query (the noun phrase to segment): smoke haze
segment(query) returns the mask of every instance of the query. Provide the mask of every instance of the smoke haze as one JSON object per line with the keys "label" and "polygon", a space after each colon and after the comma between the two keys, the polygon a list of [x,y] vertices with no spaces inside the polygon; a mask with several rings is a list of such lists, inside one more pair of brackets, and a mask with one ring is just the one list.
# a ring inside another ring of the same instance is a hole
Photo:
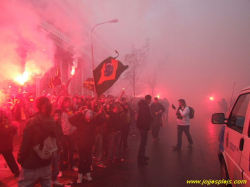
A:
{"label": "smoke haze", "polygon": [[40,22],[40,18],[34,13],[30,7],[17,1],[7,1],[5,0],[1,2],[1,21],[0,28],[1,26],[0,41],[0,61],[1,75],[2,79],[8,79],[13,80],[19,75],[23,74],[23,72],[29,72],[30,75],[42,75],[52,67],[53,67],[54,53],[54,45],[50,39],[49,40],[43,30],[38,27],[38,23]]}
{"label": "smoke haze", "polygon": [[[149,69],[157,68],[159,60],[165,62],[164,68],[158,69],[158,79],[155,94],[159,94],[168,98],[173,102],[180,98],[186,99],[188,103],[196,102],[204,104],[209,96],[214,96],[216,101],[222,98],[226,98],[229,102],[233,89],[233,85],[235,81],[235,95],[242,89],[250,84],[248,76],[250,57],[249,48],[250,50],[250,22],[249,1],[206,1],[189,0],[185,1],[148,0],[148,1],[137,0],[119,1],[112,0],[108,1],[86,1],[89,3],[87,7],[93,13],[88,16],[93,20],[93,24],[115,18],[119,19],[119,23],[100,26],[96,31],[108,46],[112,55],[112,49],[118,50],[122,56],[118,57],[124,62],[123,56],[129,52],[131,43],[138,47],[142,46],[146,38],[150,38],[150,51],[148,55],[148,63]],[[145,67],[144,76],[149,74]],[[149,93],[149,90],[145,89],[143,93]]]}
{"label": "smoke haze", "polygon": [[[176,103],[179,98],[187,99],[187,103],[205,104],[209,96],[215,96],[215,102],[224,97],[229,101],[233,90],[233,85],[235,81],[235,95],[243,88],[249,85],[250,39],[249,35],[250,31],[250,1],[244,0],[240,1],[228,0],[214,1],[182,0],[93,0],[81,0],[64,1],[56,0],[30,1],[26,0],[14,1],[3,0],[0,5],[2,10],[1,14],[0,53],[0,59],[1,77],[12,79],[24,71],[23,68],[30,68],[39,69],[38,75],[43,73],[53,66],[54,45],[48,38],[46,33],[37,26],[46,21],[65,34],[65,40],[74,47],[74,54],[76,59],[84,48],[90,55],[90,37],[91,29],[97,24],[117,18],[119,22],[114,24],[110,23],[99,26],[93,31],[95,60],[96,66],[107,57],[116,55],[114,49],[120,53],[119,60],[125,63],[124,58],[131,50],[131,45],[141,48],[147,38],[150,39],[150,49],[147,55],[147,65],[143,70],[137,85],[137,95],[144,95],[151,92],[145,81],[146,77],[153,77],[156,71],[157,77],[157,82],[155,90],[155,95],[168,98],[171,102]],[[132,94],[132,89],[129,82],[121,78],[109,91],[118,94],[124,86],[127,94]],[[86,72],[86,79],[91,75],[91,61],[89,60],[84,63],[89,68]],[[25,50],[19,50],[21,46],[25,46]]]}

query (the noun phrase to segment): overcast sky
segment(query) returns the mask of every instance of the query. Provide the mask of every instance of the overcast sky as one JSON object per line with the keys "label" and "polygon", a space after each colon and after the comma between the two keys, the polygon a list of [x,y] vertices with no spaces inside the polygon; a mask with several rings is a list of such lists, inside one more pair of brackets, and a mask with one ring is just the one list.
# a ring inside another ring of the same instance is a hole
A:
{"label": "overcast sky", "polygon": [[160,77],[157,91],[167,97],[174,98],[188,98],[205,99],[209,95],[213,95],[218,98],[223,98],[230,99],[234,82],[236,95],[243,88],[249,85],[250,55],[250,1],[222,0],[217,1],[203,0],[128,0],[124,1],[120,0],[108,0],[106,1],[83,1],[88,5],[83,8],[88,14],[90,25],[110,20],[115,18],[119,19],[119,23],[102,25],[98,27],[95,31],[103,40],[112,53],[114,48],[120,52],[120,60],[123,60],[124,55],[130,51],[130,45],[133,44],[138,47],[142,46],[145,39],[148,38],[151,40],[148,62],[153,67],[157,61],[164,60],[166,65],[164,70],[159,70]]}
{"label": "overcast sky", "polygon": [[[215,1],[209,0],[101,0],[70,0],[66,1],[56,0],[41,0],[32,2],[37,7],[29,10],[38,13],[48,20],[54,20],[55,25],[69,35],[77,48],[83,46],[89,48],[90,44],[90,32],[92,27],[97,24],[117,18],[120,22],[101,25],[95,28],[93,35],[98,41],[94,43],[95,56],[98,60],[115,55],[114,50],[119,51],[120,55],[119,60],[125,63],[124,56],[131,51],[131,43],[139,48],[143,45],[146,39],[150,38],[150,50],[148,54],[148,64],[141,76],[148,75],[150,70],[157,68],[157,62],[164,61],[164,68],[158,68],[158,81],[156,93],[168,98],[173,102],[180,98],[184,98],[191,102],[202,102],[208,98],[208,96],[213,95],[218,99],[223,98],[230,99],[232,92],[234,81],[235,83],[235,96],[242,89],[250,84],[249,72],[250,68],[250,0],[219,0]],[[121,84],[117,84],[110,90],[119,92],[122,86],[128,85],[126,82]],[[150,91],[144,87],[136,94],[144,94]],[[70,6],[70,11],[61,11],[61,8],[65,10]],[[24,2],[19,8],[27,6]],[[130,93],[129,86],[125,90]],[[25,2],[31,2],[27,0],[19,0]],[[104,52],[101,48],[106,48]],[[124,81],[119,80],[120,83]]]}

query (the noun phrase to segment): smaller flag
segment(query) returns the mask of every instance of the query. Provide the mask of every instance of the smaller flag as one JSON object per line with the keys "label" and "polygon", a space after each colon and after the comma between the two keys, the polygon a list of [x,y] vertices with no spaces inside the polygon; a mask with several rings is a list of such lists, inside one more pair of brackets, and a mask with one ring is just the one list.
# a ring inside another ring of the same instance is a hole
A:
{"label": "smaller flag", "polygon": [[57,66],[56,76],[50,78],[50,81],[48,87],[50,88],[54,88],[58,85],[61,85],[61,74],[59,66]]}
{"label": "smaller flag", "polygon": [[94,83],[94,79],[92,78],[88,78],[85,82],[84,80],[83,87],[83,88],[93,91],[95,91]]}
{"label": "smaller flag", "polygon": [[93,71],[96,88],[97,95],[99,96],[109,89],[118,79],[120,76],[128,67],[127,65],[125,66],[119,61],[115,59],[112,57],[108,57],[108,58],[101,62],[97,68]]}

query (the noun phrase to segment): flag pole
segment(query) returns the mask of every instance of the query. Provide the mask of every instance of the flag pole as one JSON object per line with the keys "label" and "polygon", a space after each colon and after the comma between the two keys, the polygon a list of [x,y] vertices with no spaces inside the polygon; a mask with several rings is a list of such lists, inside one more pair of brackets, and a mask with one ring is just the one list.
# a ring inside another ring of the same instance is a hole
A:
{"label": "flag pole", "polygon": [[94,54],[93,45],[93,41],[92,37],[94,29],[98,26],[103,24],[110,23],[114,23],[118,22],[118,19],[115,19],[105,22],[100,23],[95,25],[91,30],[91,47],[92,61],[92,69],[94,82],[95,92],[97,96],[97,100],[99,97],[97,93],[95,80],[94,73],[95,66],[94,63]]}

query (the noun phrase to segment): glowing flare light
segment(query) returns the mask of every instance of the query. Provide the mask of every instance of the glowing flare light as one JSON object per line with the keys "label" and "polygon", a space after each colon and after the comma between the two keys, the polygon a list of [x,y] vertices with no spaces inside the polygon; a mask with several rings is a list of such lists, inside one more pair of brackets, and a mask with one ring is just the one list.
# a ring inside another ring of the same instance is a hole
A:
{"label": "glowing flare light", "polygon": [[71,72],[72,77],[75,73],[75,67],[73,65]]}
{"label": "glowing flare light", "polygon": [[22,73],[24,74],[18,75],[15,79],[15,81],[22,85],[24,85],[27,81],[28,83],[28,81],[30,77],[30,73],[26,72]]}

